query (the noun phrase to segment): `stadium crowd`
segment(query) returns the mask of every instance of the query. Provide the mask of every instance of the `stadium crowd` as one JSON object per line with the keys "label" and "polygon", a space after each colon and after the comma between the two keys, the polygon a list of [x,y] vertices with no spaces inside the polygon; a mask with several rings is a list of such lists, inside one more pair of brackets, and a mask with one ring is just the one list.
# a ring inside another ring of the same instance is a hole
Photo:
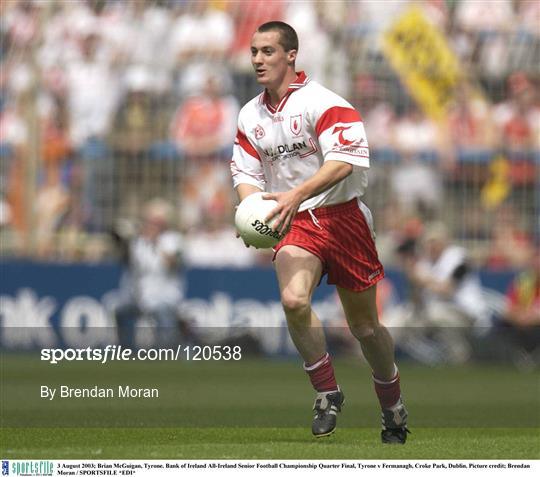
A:
{"label": "stadium crowd", "polygon": [[[242,250],[231,227],[234,204],[228,167],[239,107],[258,92],[246,52],[255,26],[270,19],[283,19],[297,28],[303,45],[297,62],[308,74],[349,99],[363,114],[372,153],[371,186],[367,201],[374,212],[383,262],[392,263],[398,244],[421,233],[424,223],[444,218],[455,238],[470,246],[477,262],[494,268],[521,267],[528,262],[539,234],[533,190],[538,186],[540,144],[539,51],[539,2],[503,0],[495,2],[426,0],[394,2],[282,2],[214,0],[88,0],[58,1],[10,0],[2,5],[1,37],[0,114],[0,225],[4,252],[68,260],[99,259],[111,252],[107,233],[119,218],[134,218],[144,202],[159,195],[177,207],[176,223],[187,235],[187,257],[193,264],[241,266],[269,259],[267,255]],[[382,36],[393,20],[414,4],[440,29],[462,65],[466,80],[460,85],[443,126],[426,115],[408,95],[397,74],[390,67],[382,51]]]}
{"label": "stadium crowd", "polygon": [[[230,182],[229,164],[239,108],[259,92],[247,54],[254,29],[265,21],[280,19],[293,25],[301,37],[298,64],[308,75],[351,101],[364,118],[371,154],[370,187],[366,200],[374,214],[381,262],[401,268],[412,287],[409,305],[416,306],[426,323],[450,316],[421,278],[430,269],[433,283],[443,279],[437,270],[468,284],[471,263],[493,270],[519,270],[507,293],[508,309],[495,333],[503,342],[511,341],[512,357],[540,363],[538,340],[540,286],[538,275],[540,156],[540,2],[524,0],[403,0],[399,2],[344,1],[184,0],[8,0],[2,3],[0,30],[0,251],[4,255],[63,261],[98,261],[113,256],[118,230],[134,230],[150,199],[173,206],[171,224],[184,233],[182,256],[186,266],[243,267],[269,262],[272,254],[248,249],[235,237],[232,220],[236,200]],[[409,94],[403,78],[391,67],[383,47],[385,31],[411,7],[416,7],[441,33],[458,60],[463,74],[443,121],[435,121]],[[468,359],[470,338],[445,325],[448,336],[436,336],[438,347],[428,347],[433,337],[409,332],[396,338],[399,346],[424,361],[437,363],[446,339],[464,346],[453,348],[456,362]],[[434,223],[444,228],[447,245],[459,243],[461,260],[448,267],[424,254],[427,242],[436,238]],[[410,316],[407,308],[391,309],[391,283],[382,282],[379,290],[383,319],[401,326]]]}

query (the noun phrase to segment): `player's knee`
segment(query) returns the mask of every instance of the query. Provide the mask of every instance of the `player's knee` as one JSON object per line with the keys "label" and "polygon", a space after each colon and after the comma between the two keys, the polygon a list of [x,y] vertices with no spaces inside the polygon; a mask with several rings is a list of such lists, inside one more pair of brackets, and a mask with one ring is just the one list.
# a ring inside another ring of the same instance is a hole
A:
{"label": "player's knee", "polygon": [[360,341],[368,340],[372,339],[376,336],[377,332],[377,325],[373,324],[361,324],[355,325],[350,327],[351,333]]}
{"label": "player's knee", "polygon": [[309,310],[310,305],[310,301],[308,296],[303,294],[299,294],[285,290],[281,293],[281,300],[284,310],[287,315],[292,315],[301,314]]}

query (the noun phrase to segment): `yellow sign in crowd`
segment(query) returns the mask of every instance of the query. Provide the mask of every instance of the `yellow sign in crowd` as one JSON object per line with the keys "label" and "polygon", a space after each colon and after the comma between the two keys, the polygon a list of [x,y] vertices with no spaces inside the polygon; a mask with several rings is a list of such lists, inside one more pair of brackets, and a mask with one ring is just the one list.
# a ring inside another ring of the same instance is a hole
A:
{"label": "yellow sign in crowd", "polygon": [[461,72],[458,60],[450,48],[443,34],[427,20],[422,11],[417,8],[413,8],[404,13],[391,27],[385,34],[383,40],[384,51],[391,64],[403,80],[412,96],[427,115],[436,120],[444,119],[454,96],[454,92],[460,81]]}

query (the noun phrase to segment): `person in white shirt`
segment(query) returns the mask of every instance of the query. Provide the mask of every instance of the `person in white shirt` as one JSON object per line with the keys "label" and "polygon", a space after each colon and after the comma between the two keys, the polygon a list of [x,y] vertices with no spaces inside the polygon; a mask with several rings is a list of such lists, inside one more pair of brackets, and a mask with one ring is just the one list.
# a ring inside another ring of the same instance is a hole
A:
{"label": "person in white shirt", "polygon": [[139,233],[127,241],[117,237],[121,242],[123,241],[127,271],[122,280],[120,298],[115,305],[113,312],[117,322],[119,343],[128,347],[136,347],[135,327],[138,319],[144,316],[155,322],[157,332],[156,337],[157,344],[173,344],[178,337],[179,307],[183,298],[184,287],[180,271],[183,246],[182,236],[169,228],[171,209],[169,203],[156,199],[146,205],[143,215],[143,222]]}
{"label": "person in white shirt", "polygon": [[399,323],[400,327],[418,331],[424,334],[430,334],[437,347],[436,352],[426,353],[426,360],[435,363],[439,361],[455,363],[462,363],[470,357],[472,351],[468,336],[470,330],[474,327],[487,330],[490,325],[490,316],[482,291],[482,287],[478,276],[471,266],[467,251],[462,247],[450,243],[449,232],[442,222],[433,222],[427,226],[422,239],[421,253],[417,256],[411,255],[409,259],[403,260],[405,273],[411,284],[416,298],[416,311],[408,316]]}
{"label": "person in white shirt", "polygon": [[293,28],[284,22],[273,21],[260,26],[253,36],[251,44],[251,60],[258,83],[265,87],[264,92],[247,103],[239,114],[237,135],[231,165],[234,186],[241,200],[254,192],[267,191],[265,198],[277,200],[278,206],[266,220],[278,217],[273,229],[283,233],[288,232],[275,248],[275,263],[282,301],[291,337],[304,361],[304,367],[316,392],[312,430],[315,438],[332,434],[336,426],[336,415],[341,409],[345,396],[336,381],[321,322],[311,309],[312,292],[324,275],[328,274],[328,283],[336,285],[351,331],[359,341],[365,356],[372,368],[375,388],[383,413],[383,428],[381,436],[383,443],[405,443],[408,431],[406,425],[407,414],[401,396],[398,370],[394,362],[393,342],[387,330],[378,321],[375,298],[376,284],[384,275],[383,267],[378,260],[370,211],[360,200],[367,186],[367,170],[369,166],[369,149],[360,114],[344,99],[308,78],[304,72],[295,72],[295,61],[298,49],[298,38]]}

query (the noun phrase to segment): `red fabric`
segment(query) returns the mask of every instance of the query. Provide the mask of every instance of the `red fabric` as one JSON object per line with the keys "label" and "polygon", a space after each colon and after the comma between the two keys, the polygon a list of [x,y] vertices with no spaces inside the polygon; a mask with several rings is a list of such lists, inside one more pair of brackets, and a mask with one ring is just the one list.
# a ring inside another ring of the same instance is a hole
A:
{"label": "red fabric", "polygon": [[323,362],[316,368],[312,370],[305,370],[308,374],[314,389],[318,392],[324,392],[337,390],[338,388],[331,359],[327,353]]}
{"label": "red fabric", "polygon": [[318,120],[315,128],[318,136],[327,129],[338,123],[346,123],[361,122],[362,120],[360,113],[354,109],[346,107],[334,106],[325,111]]}
{"label": "red fabric", "polygon": [[267,89],[265,89],[262,99],[263,103],[271,113],[281,112],[283,109],[290,95],[300,87],[306,83],[307,77],[304,71],[298,72],[294,83],[291,83],[286,93],[280,101],[276,107],[272,106],[270,102],[270,96]]}
{"label": "red fabric", "polygon": [[530,127],[526,119],[522,116],[515,116],[504,125],[504,133],[507,140],[513,145],[527,145],[527,142],[530,140],[532,132]]}
{"label": "red fabric", "polygon": [[328,275],[328,284],[334,284],[352,291],[362,291],[372,286],[384,277],[383,267],[379,260],[373,239],[364,215],[358,206],[357,199],[345,203],[316,209],[312,211],[319,223],[320,228],[315,224],[308,211],[298,213],[293,222],[290,231],[285,237],[274,249],[277,254],[280,249],[287,245],[295,245],[308,251],[316,256],[321,260],[323,267],[323,273]]}
{"label": "red fabric", "polygon": [[173,122],[172,133],[172,137],[176,140],[180,142],[187,137],[194,137],[214,134],[218,133],[220,129],[225,116],[224,111],[224,105],[222,101],[209,99],[204,97],[194,97],[187,100],[182,104],[177,112]]}
{"label": "red fabric", "polygon": [[260,25],[269,21],[278,20],[283,20],[283,3],[264,0],[244,0],[241,2],[226,2],[235,23],[235,37],[232,46],[232,51],[243,55],[249,52],[250,44],[254,33]]}
{"label": "red fabric", "polygon": [[375,390],[381,406],[381,408],[386,409],[390,408],[396,404],[399,400],[401,395],[400,386],[400,378],[398,373],[395,378],[392,382],[384,383],[378,382],[374,380],[374,384]]}
{"label": "red fabric", "polygon": [[247,138],[245,134],[238,130],[237,133],[236,140],[242,149],[250,155],[260,161],[261,160],[259,155],[255,148],[253,147]]}

